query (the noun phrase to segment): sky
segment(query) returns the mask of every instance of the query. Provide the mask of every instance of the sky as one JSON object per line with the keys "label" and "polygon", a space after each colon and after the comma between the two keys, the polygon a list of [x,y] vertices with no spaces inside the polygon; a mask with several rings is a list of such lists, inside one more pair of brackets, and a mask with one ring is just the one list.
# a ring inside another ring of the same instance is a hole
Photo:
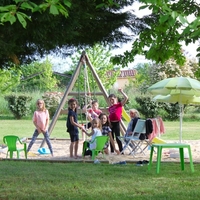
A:
{"label": "sky", "polygon": [[[48,58],[53,64],[54,68],[54,71],[57,71],[61,73],[69,69],[69,67],[71,63],[70,59],[63,59],[59,57],[49,55]],[[198,48],[198,43],[194,43],[196,44],[191,44],[187,46],[186,47],[183,43],[183,48],[185,52],[185,56],[191,59],[196,57],[197,52],[196,51],[197,46]],[[138,17],[142,17],[151,13],[151,11],[147,9],[139,10],[139,7],[142,5],[137,2],[135,2],[132,7],[128,7],[124,10],[133,10],[133,8],[135,12]],[[128,42],[130,43],[122,44],[119,49],[114,49],[112,52],[113,55],[117,55],[122,54],[127,50],[131,50],[132,44],[132,42]],[[124,69],[134,68],[132,67],[136,66],[139,63],[144,63],[151,62],[150,60],[146,60],[144,56],[141,56],[139,55],[135,57],[135,61],[133,63],[129,63],[128,67]],[[189,20],[191,20],[193,19],[192,15]],[[196,0],[199,1],[200,3],[200,0]],[[78,64],[78,61],[77,62]]]}

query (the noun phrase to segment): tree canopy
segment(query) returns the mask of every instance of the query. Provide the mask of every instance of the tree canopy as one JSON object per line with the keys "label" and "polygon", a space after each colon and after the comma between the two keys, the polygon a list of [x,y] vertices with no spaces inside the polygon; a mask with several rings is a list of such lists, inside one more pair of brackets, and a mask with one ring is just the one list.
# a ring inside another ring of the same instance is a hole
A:
{"label": "tree canopy", "polygon": [[[34,0],[34,2],[27,0],[4,0],[0,2],[0,21],[1,25],[0,34],[0,67],[4,68],[9,65],[10,61],[16,64],[21,64],[32,61],[35,58],[51,52],[62,53],[63,56],[70,54],[74,49],[74,47],[85,46],[91,46],[98,42],[102,42],[108,44],[115,44],[119,42],[126,43],[133,39],[132,49],[126,52],[122,55],[116,56],[113,60],[114,64],[117,63],[127,67],[128,62],[133,62],[136,55],[143,55],[148,59],[156,61],[158,63],[163,63],[172,57],[181,66],[185,61],[185,57],[182,50],[182,43],[189,44],[199,41],[200,29],[200,8],[198,0],[179,0],[175,1],[171,0],[130,0],[126,1],[116,0],[86,0],[82,1],[78,0]],[[153,13],[138,19],[134,12],[121,10],[127,6],[133,5],[134,2],[139,2],[143,4],[140,9],[148,8]],[[200,57],[200,46],[197,49],[197,57]],[[122,28],[127,28],[127,32]]]}
{"label": "tree canopy", "polygon": [[[65,56],[72,52],[74,47],[81,46],[93,45],[97,42],[102,42],[112,44],[119,42],[126,42],[132,39],[132,34],[133,35],[137,35],[139,30],[141,30],[143,26],[140,20],[136,23],[136,16],[126,11],[122,12],[121,9],[132,4],[135,0],[123,1],[116,1],[117,5],[112,2],[114,1],[101,1],[86,0],[82,1],[78,0],[45,0],[36,0],[33,2],[26,0],[9,0],[0,2],[0,17],[1,21],[0,38],[0,43],[1,47],[0,52],[0,64],[1,68],[5,68],[9,63],[10,61],[16,64],[23,64],[31,61],[39,56],[52,52],[61,53]],[[131,31],[131,36],[122,30],[123,26],[127,28]],[[108,2],[111,3],[106,6]]]}
{"label": "tree canopy", "polygon": [[[147,8],[152,11],[152,14],[143,17],[142,20],[147,24],[146,28],[142,30],[139,34],[138,38],[133,42],[131,50],[124,53],[124,55],[116,56],[114,62],[120,63],[124,66],[126,66],[128,62],[133,62],[135,56],[139,54],[144,55],[148,59],[156,61],[158,63],[163,63],[171,58],[173,58],[178,64],[182,65],[185,61],[185,57],[182,50],[182,44],[180,43],[185,43],[187,45],[199,41],[200,29],[200,5],[198,0],[179,0],[175,1],[171,0],[139,0],[144,5],[139,8],[142,9]],[[200,57],[200,45],[197,49],[197,57]]]}

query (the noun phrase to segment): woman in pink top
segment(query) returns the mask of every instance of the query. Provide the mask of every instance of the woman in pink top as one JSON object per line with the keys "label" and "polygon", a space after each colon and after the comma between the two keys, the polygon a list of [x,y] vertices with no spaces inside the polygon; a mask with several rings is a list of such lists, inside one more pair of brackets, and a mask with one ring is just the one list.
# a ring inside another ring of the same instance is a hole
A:
{"label": "woman in pink top", "polygon": [[[116,139],[120,152],[121,152],[123,148],[122,149],[122,144],[120,140],[119,141],[118,136],[120,136],[120,123],[122,115],[122,107],[124,106],[128,99],[127,95],[124,93],[122,89],[118,89],[118,90],[124,97],[123,101],[119,102],[118,101],[117,97],[113,94],[110,94],[108,98],[109,98],[110,106],[108,110],[109,112],[109,119],[111,124],[112,134],[113,140],[115,134]],[[114,153],[114,149],[113,149],[112,145],[110,145],[111,149],[111,153]]]}
{"label": "woman in pink top", "polygon": [[49,117],[49,113],[47,109],[45,108],[45,104],[43,100],[39,99],[38,99],[36,103],[37,109],[34,113],[33,118],[33,122],[35,126],[35,130],[33,134],[32,138],[28,146],[27,151],[28,152],[29,152],[36,139],[41,132],[44,135],[45,139],[50,151],[52,156],[53,156],[53,152],[49,137],[48,131]]}

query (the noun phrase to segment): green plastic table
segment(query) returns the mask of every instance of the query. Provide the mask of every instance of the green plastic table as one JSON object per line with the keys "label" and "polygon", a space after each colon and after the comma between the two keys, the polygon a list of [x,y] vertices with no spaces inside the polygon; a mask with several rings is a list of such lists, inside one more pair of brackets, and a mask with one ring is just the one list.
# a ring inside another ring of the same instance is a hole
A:
{"label": "green plastic table", "polygon": [[157,166],[156,171],[158,175],[160,171],[160,166],[162,153],[162,149],[165,148],[178,148],[179,150],[181,165],[181,169],[184,170],[184,150],[182,149],[187,148],[188,150],[190,162],[191,171],[194,172],[193,160],[192,159],[191,149],[189,144],[175,143],[165,143],[163,144],[152,144],[150,154],[150,158],[149,163],[148,170],[150,170],[152,165],[152,160],[154,149],[155,148],[157,148]]}

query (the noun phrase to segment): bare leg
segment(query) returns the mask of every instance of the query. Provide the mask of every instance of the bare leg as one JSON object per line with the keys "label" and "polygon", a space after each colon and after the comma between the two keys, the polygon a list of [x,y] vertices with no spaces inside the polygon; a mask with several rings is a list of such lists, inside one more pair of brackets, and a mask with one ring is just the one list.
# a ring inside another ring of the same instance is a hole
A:
{"label": "bare leg", "polygon": [[82,131],[82,140],[84,143],[85,139],[85,132]]}
{"label": "bare leg", "polygon": [[104,148],[104,153],[107,154],[109,154],[108,148],[106,148],[105,150]]}
{"label": "bare leg", "polygon": [[78,151],[78,147],[79,141],[77,141],[75,142],[75,146],[74,153],[76,159],[78,157],[77,153]]}
{"label": "bare leg", "polygon": [[73,155],[73,152],[74,142],[71,142],[70,147],[70,156],[72,159]]}

